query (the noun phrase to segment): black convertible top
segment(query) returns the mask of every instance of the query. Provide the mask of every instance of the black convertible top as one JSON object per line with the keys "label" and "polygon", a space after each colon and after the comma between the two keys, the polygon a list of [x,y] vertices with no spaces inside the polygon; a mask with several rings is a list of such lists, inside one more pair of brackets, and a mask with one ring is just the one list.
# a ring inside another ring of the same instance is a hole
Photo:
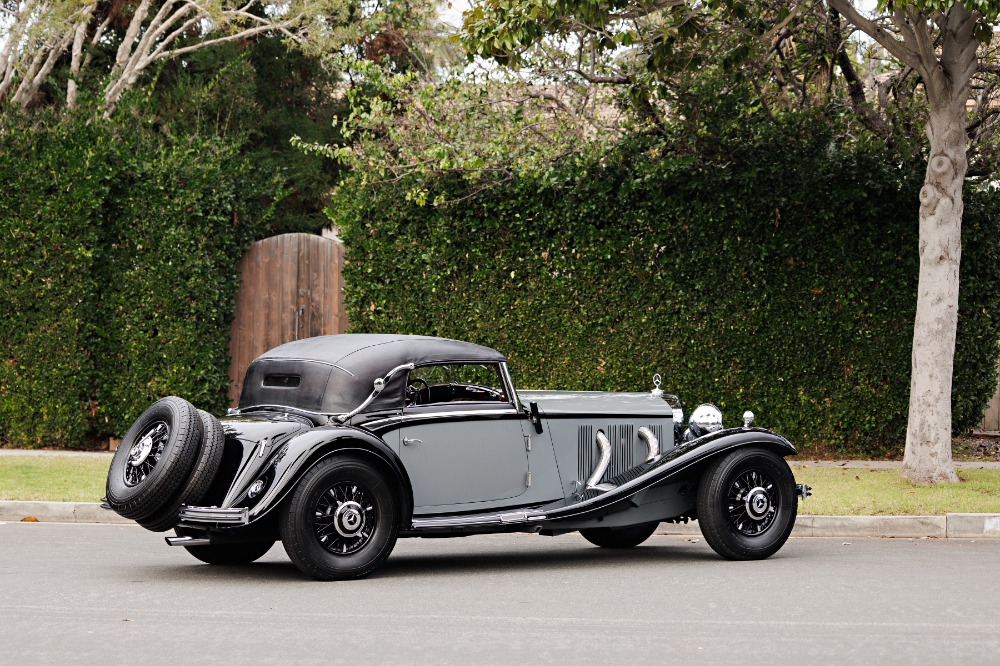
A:
{"label": "black convertible top", "polygon": [[[240,408],[268,405],[288,406],[315,412],[341,413],[353,410],[371,393],[374,379],[384,376],[395,367],[408,363],[419,365],[434,363],[498,363],[506,360],[502,354],[490,348],[466,342],[426,336],[374,334],[342,334],[308,338],[280,345],[259,356],[248,368],[239,404]],[[365,411],[374,411],[402,405],[406,371],[395,375],[380,396]]]}
{"label": "black convertible top", "polygon": [[475,362],[492,363],[506,361],[505,357],[495,350],[471,343],[449,339],[426,336],[379,334],[342,334],[308,338],[284,344],[270,350],[256,359],[288,359],[311,360],[334,364],[357,375],[383,376],[394,367],[411,362],[417,365],[428,363],[455,362]]}

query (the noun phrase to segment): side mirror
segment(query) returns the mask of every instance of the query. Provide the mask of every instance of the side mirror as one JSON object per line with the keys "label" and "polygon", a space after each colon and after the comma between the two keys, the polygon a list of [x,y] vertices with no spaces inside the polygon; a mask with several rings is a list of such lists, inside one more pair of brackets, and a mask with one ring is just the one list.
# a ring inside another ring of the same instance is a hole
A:
{"label": "side mirror", "polygon": [[534,427],[537,434],[541,434],[543,430],[542,424],[539,413],[537,402],[529,402],[529,418]]}

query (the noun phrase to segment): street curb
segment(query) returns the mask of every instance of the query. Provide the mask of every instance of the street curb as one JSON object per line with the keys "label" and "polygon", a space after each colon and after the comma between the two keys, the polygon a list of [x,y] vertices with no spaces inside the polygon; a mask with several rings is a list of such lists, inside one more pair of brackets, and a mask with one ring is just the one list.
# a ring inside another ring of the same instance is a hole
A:
{"label": "street curb", "polygon": [[[835,537],[952,538],[1000,539],[1000,514],[949,513],[944,516],[827,516],[799,515],[791,535],[799,537]],[[40,522],[122,524],[134,524],[133,520],[128,520],[109,510],[102,509],[98,503],[65,502],[0,501],[0,522],[19,522],[31,517]],[[665,535],[701,536],[697,520],[686,523],[661,523],[655,534]]]}
{"label": "street curb", "polygon": [[91,523],[120,524],[134,524],[134,521],[123,518],[113,511],[102,509],[99,503],[75,502],[10,501],[0,501],[0,521],[9,521],[16,522],[34,518],[34,522]]}
{"label": "street curb", "polygon": [[[953,538],[1000,539],[1000,514],[962,514],[950,513],[943,516],[839,516],[799,515],[791,536],[804,537],[836,537]],[[655,533],[666,535],[702,535],[696,520],[685,524],[662,523]]]}

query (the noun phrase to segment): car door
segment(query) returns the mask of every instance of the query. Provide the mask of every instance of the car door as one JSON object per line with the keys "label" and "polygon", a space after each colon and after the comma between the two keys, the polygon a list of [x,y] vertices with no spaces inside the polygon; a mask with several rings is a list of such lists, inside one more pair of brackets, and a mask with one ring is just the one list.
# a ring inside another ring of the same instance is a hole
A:
{"label": "car door", "polygon": [[[492,380],[489,374],[497,370],[481,364],[474,373],[464,368],[465,375],[481,373],[483,377],[458,377],[456,381],[442,382],[431,378],[418,385],[421,395],[404,408],[400,430],[400,457],[410,477],[416,510],[429,509],[446,512],[448,506],[507,500],[523,495],[529,484],[528,456],[522,424],[526,418],[507,397],[501,379]],[[438,369],[417,367],[410,377],[432,377]],[[447,371],[453,374],[457,368],[452,364]]]}

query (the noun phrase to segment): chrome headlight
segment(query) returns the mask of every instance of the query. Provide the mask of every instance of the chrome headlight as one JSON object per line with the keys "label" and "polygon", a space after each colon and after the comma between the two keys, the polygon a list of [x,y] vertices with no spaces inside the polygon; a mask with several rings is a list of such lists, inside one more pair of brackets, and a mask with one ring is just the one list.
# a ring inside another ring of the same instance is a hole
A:
{"label": "chrome headlight", "polygon": [[691,414],[689,424],[689,428],[693,434],[697,437],[722,429],[722,413],[714,404],[702,404],[695,408]]}

